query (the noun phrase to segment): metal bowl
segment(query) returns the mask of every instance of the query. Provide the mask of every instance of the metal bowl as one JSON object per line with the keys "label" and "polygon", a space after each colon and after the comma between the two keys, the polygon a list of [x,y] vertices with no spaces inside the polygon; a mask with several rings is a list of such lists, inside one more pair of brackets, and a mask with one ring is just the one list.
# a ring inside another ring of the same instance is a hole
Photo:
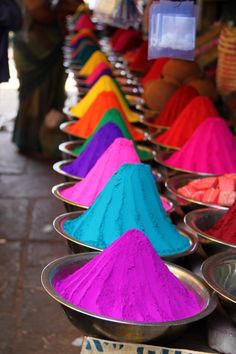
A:
{"label": "metal bowl", "polygon": [[219,253],[209,258],[203,263],[202,268],[202,273],[205,280],[208,285],[217,293],[224,308],[233,321],[236,322],[236,250],[232,250],[225,252]]}
{"label": "metal bowl", "polygon": [[[53,222],[53,226],[57,233],[67,240],[69,247],[73,253],[89,252],[98,251],[103,251],[103,249],[96,247],[74,238],[74,237],[67,233],[64,229],[64,225],[65,221],[74,219],[82,215],[83,211],[79,210],[81,211],[76,211],[63,214],[55,218]],[[185,230],[179,229],[178,231],[189,240],[190,246],[186,251],[172,255],[167,256],[163,256],[162,258],[169,261],[173,261],[177,260],[194,253],[198,246],[198,239],[196,236],[189,233]]]}
{"label": "metal bowl", "polygon": [[212,255],[223,251],[227,251],[232,249],[236,249],[236,245],[216,238],[209,234],[207,231],[216,224],[216,222],[227,212],[224,210],[220,210],[209,208],[203,208],[205,209],[200,209],[190,212],[185,216],[184,221],[191,233],[195,234],[198,236],[203,248],[208,255]]}
{"label": "metal bowl", "polygon": [[195,174],[196,175],[182,174],[184,175],[179,175],[169,178],[166,183],[166,187],[172,194],[178,198],[178,202],[181,204],[192,203],[196,205],[206,206],[207,207],[211,207],[220,210],[228,210],[228,207],[215,204],[211,203],[207,203],[190,198],[183,195],[178,192],[178,188],[179,188],[187,184],[197,178],[202,178],[207,177],[209,176],[202,176]]}
{"label": "metal bowl", "polygon": [[70,181],[73,182],[75,180],[82,180],[83,178],[84,177],[79,177],[68,173],[63,170],[62,167],[67,165],[73,162],[75,160],[69,159],[71,160],[64,160],[57,162],[53,164],[53,170],[58,173],[64,176],[65,176],[66,180],[70,182]]}
{"label": "metal bowl", "polygon": [[82,309],[71,304],[58,295],[52,284],[53,278],[61,273],[66,274],[82,266],[97,255],[97,253],[85,253],[83,254],[71,255],[55,260],[49,264],[43,269],[41,277],[42,284],[47,293],[62,306],[70,321],[81,331],[89,335],[101,335],[111,339],[123,342],[128,341],[140,343],[156,340],[170,339],[175,338],[187,328],[189,324],[197,321],[209,315],[216,308],[216,296],[211,296],[204,284],[197,276],[181,267],[167,263],[168,268],[176,276],[190,289],[195,293],[199,300],[203,305],[201,312],[194,316],[181,320],[162,323],[158,322],[150,323],[135,322],[118,320],[111,318],[95,314]]}
{"label": "metal bowl", "polygon": [[[171,170],[173,170],[177,172],[182,172],[187,173],[194,174],[198,176],[202,176],[206,177],[209,176],[213,176],[216,174],[204,173],[198,172],[184,169],[172,166],[165,162],[165,160],[169,158],[173,153],[173,151],[158,151],[158,152],[155,157],[155,160],[160,164]],[[173,150],[173,149],[174,148],[165,146],[165,148],[169,148]],[[153,143],[152,139],[151,142]],[[160,146],[160,144],[157,145]]]}
{"label": "metal bowl", "polygon": [[61,143],[58,148],[63,153],[63,157],[66,159],[68,156],[71,157],[78,157],[78,155],[72,151],[74,148],[79,147],[83,144],[85,140],[79,139],[77,140],[69,141]]}

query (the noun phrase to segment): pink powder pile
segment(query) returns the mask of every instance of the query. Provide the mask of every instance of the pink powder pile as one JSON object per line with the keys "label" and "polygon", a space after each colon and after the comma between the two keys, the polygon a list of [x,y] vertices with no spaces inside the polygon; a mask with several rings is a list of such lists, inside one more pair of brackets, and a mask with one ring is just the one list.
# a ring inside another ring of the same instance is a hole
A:
{"label": "pink powder pile", "polygon": [[90,206],[112,176],[119,168],[119,167],[125,163],[140,163],[140,160],[135,149],[132,141],[128,139],[124,138],[117,138],[108,148],[101,156],[93,167],[82,181],[77,183],[71,187],[65,189],[61,191],[61,194],[64,198],[84,206]]}
{"label": "pink powder pile", "polygon": [[171,272],[158,255],[149,240],[142,232],[135,229],[131,229],[126,232],[105,250],[90,261],[81,268],[69,274],[57,274],[53,279],[53,285],[57,293],[68,302],[83,309],[92,313],[116,319],[140,322],[162,322],[178,320],[190,317],[202,311],[203,305],[194,293],[189,289]]}
{"label": "pink powder pile", "polygon": [[236,141],[225,121],[221,118],[215,117],[217,118],[208,118],[200,125],[192,136],[179,151],[173,153],[171,157],[165,161],[168,165],[180,168],[185,170],[204,173],[217,174],[236,173]]}

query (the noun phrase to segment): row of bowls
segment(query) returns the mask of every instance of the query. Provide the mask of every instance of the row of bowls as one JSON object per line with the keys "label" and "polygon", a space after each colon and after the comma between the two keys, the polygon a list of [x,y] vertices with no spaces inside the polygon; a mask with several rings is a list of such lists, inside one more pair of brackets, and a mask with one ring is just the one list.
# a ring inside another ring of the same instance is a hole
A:
{"label": "row of bowls", "polygon": [[[63,232],[63,222],[67,219],[80,215],[83,211],[83,206],[73,205],[60,197],[60,189],[66,186],[63,184],[53,188],[53,193],[58,197],[66,204],[66,209],[71,213],[64,214],[55,219],[54,226],[58,233],[67,239],[71,250],[75,253],[79,253],[58,259],[50,263],[42,272],[42,283],[45,289],[55,300],[61,304],[71,322],[87,334],[102,336],[120,341],[145,342],[156,340],[171,340],[178,335],[191,323],[201,319],[208,315],[215,309],[217,302],[216,296],[207,289],[201,279],[177,265],[167,263],[170,270],[184,283],[197,294],[204,304],[202,311],[195,316],[182,320],[163,323],[141,323],[117,320],[110,318],[93,314],[72,305],[60,297],[54,290],[52,283],[53,278],[60,273],[69,272],[76,267],[80,267],[96,256],[97,253],[91,252],[98,249],[93,249],[87,245],[76,242]],[[216,292],[233,319],[235,319],[236,291],[236,261],[236,252],[230,251],[221,253],[207,259],[202,266],[202,272],[205,280],[212,290]],[[185,222],[193,232],[188,236],[192,241],[192,247],[188,254],[192,253],[196,250],[198,242],[196,236],[201,236],[208,241],[213,242],[205,236],[203,231],[217,220],[225,211],[213,209],[216,213],[211,215],[212,210],[204,209],[201,215],[201,210],[193,211],[185,217]],[[163,183],[167,180],[167,188],[174,196],[172,185],[173,179],[167,179],[168,175],[172,173],[165,168],[160,170],[154,169],[158,183]],[[64,174],[65,178],[70,181],[75,180],[74,176],[69,175],[62,172],[61,167],[70,161],[66,160],[58,163],[53,168],[59,173]],[[60,146],[60,150],[65,154],[70,155],[70,151],[76,142],[71,141]],[[176,209],[176,205],[171,200],[165,199],[170,202],[171,208],[170,213]],[[181,186],[177,183],[174,188]],[[91,251],[88,253],[80,253],[85,251]]]}

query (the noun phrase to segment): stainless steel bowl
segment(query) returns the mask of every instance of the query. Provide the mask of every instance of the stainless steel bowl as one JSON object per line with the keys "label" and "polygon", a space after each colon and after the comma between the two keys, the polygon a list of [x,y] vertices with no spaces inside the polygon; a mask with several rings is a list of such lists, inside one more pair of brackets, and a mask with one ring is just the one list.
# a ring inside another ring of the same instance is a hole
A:
{"label": "stainless steel bowl", "polygon": [[[182,172],[192,174],[199,176],[214,176],[214,174],[204,173],[188,170],[172,166],[165,162],[166,160],[166,159],[170,158],[173,153],[173,151],[158,151],[155,157],[155,160],[160,164],[171,170],[173,170],[177,172]],[[174,150],[173,149],[172,147],[171,147],[165,146],[165,148]],[[154,142],[152,141],[151,141],[152,143]],[[158,145],[160,146],[159,143]]]}
{"label": "stainless steel bowl", "polygon": [[233,321],[236,322],[236,250],[232,250],[225,252],[219,253],[209,258],[203,263],[202,268],[202,273],[205,280],[208,285],[217,293],[224,308]]}
{"label": "stainless steel bowl", "polygon": [[53,164],[53,170],[58,173],[62,175],[66,178],[67,181],[69,181],[73,182],[75,180],[82,180],[83,178],[84,177],[79,177],[68,173],[62,169],[65,166],[72,163],[75,160],[69,159],[71,160],[64,160],[57,162]]}
{"label": "stainless steel bowl", "polygon": [[[96,247],[74,238],[74,237],[67,233],[64,229],[64,225],[65,221],[74,219],[81,216],[84,211],[76,211],[63,214],[55,218],[53,222],[53,226],[57,233],[67,240],[69,247],[73,253],[89,252],[98,251],[103,251],[103,249]],[[167,256],[163,256],[162,258],[169,261],[175,261],[189,255],[194,253],[198,246],[198,239],[196,236],[189,233],[185,230],[179,229],[178,231],[189,240],[189,247],[186,251],[172,255]]]}
{"label": "stainless steel bowl", "polygon": [[166,183],[166,187],[174,196],[178,198],[178,202],[183,205],[187,203],[188,204],[192,203],[198,206],[198,205],[202,206],[211,207],[220,210],[228,210],[228,207],[215,204],[211,203],[207,203],[190,198],[183,195],[178,192],[178,189],[182,187],[192,181],[198,178],[199,179],[200,178],[209,177],[206,175],[201,175],[195,174],[191,175],[187,174],[183,174],[181,175],[177,175],[168,179]]}
{"label": "stainless steel bowl", "polygon": [[85,142],[85,140],[79,139],[77,140],[69,141],[61,143],[58,148],[63,153],[63,157],[66,159],[68,156],[71,157],[77,157],[79,156],[75,153],[73,151],[74,148],[79,147]]}
{"label": "stainless steel bowl", "polygon": [[184,222],[188,227],[191,232],[197,234],[200,240],[206,251],[214,252],[225,251],[231,249],[236,249],[236,245],[216,238],[208,233],[208,230],[216,224],[216,222],[227,212],[224,210],[220,210],[209,208],[205,208],[189,212],[184,218]]}
{"label": "stainless steel bowl", "polygon": [[69,212],[88,209],[88,207],[77,203],[63,197],[61,193],[61,191],[67,188],[74,186],[77,182],[73,181],[75,182],[66,182],[53,186],[52,190],[52,194],[57,198],[63,202],[65,206],[65,209]]}
{"label": "stainless steel bowl", "polygon": [[195,293],[201,303],[203,304],[202,311],[196,315],[186,319],[162,323],[158,322],[150,323],[133,322],[118,320],[103,316],[97,315],[82,309],[71,304],[57,294],[52,284],[53,278],[57,275],[77,269],[85,264],[97,255],[97,253],[84,254],[67,256],[56,260],[47,265],[42,272],[41,278],[42,284],[47,293],[62,306],[69,319],[75,326],[88,335],[102,335],[108,338],[122,342],[126,341],[140,343],[156,340],[171,339],[178,336],[189,324],[197,321],[209,315],[216,308],[216,297],[210,295],[207,289],[201,280],[192,273],[178,266],[167,263],[168,268],[190,289]]}

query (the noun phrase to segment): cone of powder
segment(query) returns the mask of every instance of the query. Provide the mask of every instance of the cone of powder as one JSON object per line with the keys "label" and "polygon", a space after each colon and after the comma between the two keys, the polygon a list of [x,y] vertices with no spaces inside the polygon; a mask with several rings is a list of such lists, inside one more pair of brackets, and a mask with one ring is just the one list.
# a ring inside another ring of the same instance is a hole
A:
{"label": "cone of powder", "polygon": [[169,128],[175,121],[176,120],[178,116],[183,110],[195,97],[199,96],[197,90],[191,86],[185,85],[176,90],[176,92],[172,95],[164,106],[160,114],[156,119],[152,121],[152,124],[156,124],[156,125]]}
{"label": "cone of powder", "polygon": [[68,23],[68,27],[70,28],[73,27],[73,26],[81,15],[89,11],[88,7],[84,4],[83,4],[79,5],[79,6],[76,11],[73,15]]}
{"label": "cone of powder", "polygon": [[236,245],[236,200],[234,203],[229,209],[216,223],[213,227],[208,230],[207,229],[207,233],[211,235],[215,238],[222,241]]}
{"label": "cone of powder", "polygon": [[135,228],[144,232],[148,237],[157,252],[162,256],[167,256],[186,251],[190,246],[189,240],[178,232],[167,216],[162,204],[151,170],[150,165],[141,164],[124,164],[119,169],[111,178],[89,209],[80,217],[70,220],[64,222],[64,231],[72,237],[79,240],[83,243],[103,249],[107,248],[114,241],[123,233],[131,228]]}
{"label": "cone of powder", "polygon": [[87,29],[82,29],[71,38],[69,44],[70,42],[70,46],[74,48],[75,47],[77,46],[77,42],[82,38],[87,37],[85,38],[90,38],[96,42],[97,42],[97,39],[93,32]]}
{"label": "cone of powder", "polygon": [[139,121],[139,116],[130,110],[128,106],[128,102],[126,99],[124,94],[119,85],[115,79],[108,76],[109,75],[105,75],[100,77],[96,84],[91,88],[83,99],[73,107],[71,108],[70,112],[76,117],[81,117],[90,107],[93,102],[101,92],[107,92],[111,91],[115,93],[121,105],[123,110],[131,122],[137,122],[137,118]]}
{"label": "cone of powder", "polygon": [[95,25],[91,20],[90,16],[86,13],[82,14],[81,15],[76,22],[73,29],[75,30],[86,29],[94,30],[95,29]]}
{"label": "cone of powder", "polygon": [[[109,116],[107,116],[107,121],[112,121],[120,126],[123,131],[126,125],[128,129],[134,140],[142,140],[144,135],[143,132],[140,132],[133,127],[129,122],[119,102],[115,93],[111,91],[109,92],[103,92],[99,94],[93,103],[84,115],[76,122],[72,124],[67,127],[67,132],[73,135],[84,138],[88,138],[95,131],[104,115],[109,112]],[[113,119],[113,115],[117,116],[117,113],[109,111],[113,108],[120,113],[118,120],[115,116]]]}
{"label": "cone of powder", "polygon": [[72,62],[80,65],[84,65],[94,52],[97,51],[98,47],[98,45],[94,43],[95,44],[87,44],[85,42],[83,48],[82,46],[83,44],[79,45],[81,46],[80,49],[81,49],[78,54],[74,57],[73,56]]}
{"label": "cone of powder", "polygon": [[100,157],[112,143],[116,138],[123,137],[122,131],[120,129],[117,125],[111,122],[109,122],[104,125],[95,133],[93,137],[78,157],[71,163],[62,167],[62,170],[74,176],[84,178],[91,169],[95,164]]}
{"label": "cone of powder", "polygon": [[152,65],[148,72],[147,73],[142,80],[142,84],[148,83],[147,82],[155,79],[159,79],[161,76],[164,66],[169,60],[169,58],[160,58],[156,60],[155,60]]}
{"label": "cone of powder", "polygon": [[119,91],[116,85],[113,81],[109,76],[105,75],[100,78],[99,79],[96,83],[89,91],[83,99],[73,107],[70,109],[70,113],[74,116],[79,118],[86,114],[86,113],[100,93],[105,92],[113,92],[116,96],[117,100],[118,100],[121,107],[127,118],[130,122],[136,122],[140,120],[139,115],[131,111]]}
{"label": "cone of powder", "polygon": [[105,68],[99,72],[100,73],[96,75],[92,81],[90,77],[90,81],[88,85],[90,89],[92,88],[101,77],[106,75],[107,76],[108,76],[113,79],[114,79],[114,76],[112,70],[108,67]]}
{"label": "cone of powder", "polygon": [[211,100],[207,97],[201,96],[197,96],[191,100],[191,101],[178,116],[168,131],[158,136],[155,140],[159,143],[163,145],[172,147],[177,148],[181,148],[188,140],[199,126],[204,121],[209,117],[215,117],[220,116]]}
{"label": "cone of powder", "polygon": [[106,64],[110,66],[109,62],[108,62],[107,58],[103,52],[99,50],[96,50],[87,61],[84,66],[80,69],[79,74],[79,75],[83,75],[86,76],[90,75],[97,65],[101,63],[101,62],[105,62]]}
{"label": "cone of powder", "polygon": [[105,62],[101,62],[101,63],[97,65],[90,75],[86,78],[85,83],[89,85],[92,85],[95,81],[99,77],[103,75],[104,75],[104,70],[109,69],[112,74],[112,72],[111,67],[106,63]]}
{"label": "cone of powder", "polygon": [[124,29],[112,44],[112,49],[120,53],[124,53],[128,50],[130,50],[139,46],[140,45],[142,40],[141,33],[133,29]]}
{"label": "cone of powder", "polygon": [[148,55],[148,42],[145,40],[144,39],[140,47],[135,50],[132,56],[129,57],[129,68],[132,70],[136,71],[145,72],[148,66],[149,66]]}
{"label": "cone of powder", "polygon": [[[86,149],[86,148],[93,138],[96,133],[105,125],[111,122],[119,127],[122,132],[122,136],[130,140],[133,140],[127,125],[126,124],[120,113],[117,109],[113,108],[107,111],[103,116],[99,122],[96,129],[92,135],[80,146],[73,149],[72,150],[74,153],[79,154]],[[153,156],[145,150],[141,150],[134,144],[136,150],[141,160],[146,160],[151,158]],[[103,140],[103,138],[101,135],[101,140]]]}
{"label": "cone of powder", "polygon": [[139,163],[140,160],[136,152],[132,141],[124,138],[116,138],[100,157],[96,162],[93,167],[88,173],[86,177],[80,182],[78,182],[71,187],[65,189],[61,191],[61,195],[65,198],[78,204],[89,207],[93,203],[97,196],[101,191],[115,172],[125,163]]}
{"label": "cone of powder", "polygon": [[63,275],[58,274],[53,277],[53,284],[54,288],[59,295],[71,304],[97,315],[101,315],[120,320],[140,322],[162,322],[179,320],[193,316],[200,312],[203,305],[194,292],[188,289],[168,268],[157,254],[147,237],[140,230],[131,229],[121,236],[111,245],[104,251],[99,254],[85,265],[69,274]]}
{"label": "cone of powder", "polygon": [[85,38],[81,38],[80,42],[79,42],[77,47],[72,51],[71,58],[74,59],[79,58],[80,54],[84,49],[84,48],[88,48],[90,46],[97,45],[93,40],[87,37],[83,37]]}
{"label": "cone of powder", "polygon": [[190,171],[213,174],[217,174],[236,173],[236,141],[223,118],[216,117],[206,119],[197,129],[190,139],[187,142],[180,150],[172,154],[170,158],[165,161],[168,165]]}

